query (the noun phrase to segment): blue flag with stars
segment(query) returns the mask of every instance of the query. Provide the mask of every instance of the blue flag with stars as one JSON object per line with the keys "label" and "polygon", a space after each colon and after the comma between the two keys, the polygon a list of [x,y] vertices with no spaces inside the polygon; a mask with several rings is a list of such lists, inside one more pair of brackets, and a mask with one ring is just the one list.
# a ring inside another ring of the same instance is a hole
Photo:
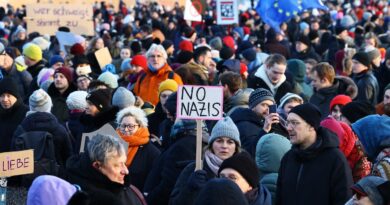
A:
{"label": "blue flag with stars", "polygon": [[305,10],[317,8],[327,10],[329,9],[325,6],[324,6],[321,0],[259,0],[257,5],[256,10],[259,14],[264,22],[271,26],[276,32],[280,31],[280,23],[285,22],[294,16],[300,13]]}

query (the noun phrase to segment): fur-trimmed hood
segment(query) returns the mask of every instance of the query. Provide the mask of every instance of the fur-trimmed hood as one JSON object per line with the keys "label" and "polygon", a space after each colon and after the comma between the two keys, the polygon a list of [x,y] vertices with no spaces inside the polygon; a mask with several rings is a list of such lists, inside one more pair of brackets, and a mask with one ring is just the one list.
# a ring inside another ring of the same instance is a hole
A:
{"label": "fur-trimmed hood", "polygon": [[358,88],[354,81],[349,77],[343,76],[336,76],[335,79],[335,83],[333,84],[337,83],[339,84],[338,88],[339,90],[338,94],[343,94],[348,95],[352,99],[356,98],[356,97],[358,93]]}

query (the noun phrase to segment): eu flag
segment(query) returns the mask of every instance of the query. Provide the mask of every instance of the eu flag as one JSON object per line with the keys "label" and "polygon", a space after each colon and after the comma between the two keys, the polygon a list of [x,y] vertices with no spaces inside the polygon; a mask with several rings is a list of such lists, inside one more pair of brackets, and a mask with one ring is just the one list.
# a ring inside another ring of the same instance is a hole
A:
{"label": "eu flag", "polygon": [[288,20],[295,15],[300,13],[305,10],[315,8],[327,10],[329,9],[325,6],[324,6],[321,0],[259,0],[257,5],[256,10],[260,15],[263,21],[272,27],[276,32],[280,31],[280,24]]}

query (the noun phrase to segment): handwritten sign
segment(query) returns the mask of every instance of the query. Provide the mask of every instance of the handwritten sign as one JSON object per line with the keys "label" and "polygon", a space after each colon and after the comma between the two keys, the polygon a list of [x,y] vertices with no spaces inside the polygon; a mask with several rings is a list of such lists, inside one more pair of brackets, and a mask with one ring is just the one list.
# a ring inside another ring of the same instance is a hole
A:
{"label": "handwritten sign", "polygon": [[185,119],[208,120],[217,120],[222,119],[223,115],[223,86],[193,86],[185,85],[183,86],[179,86],[178,92],[177,113],[177,118]]}
{"label": "handwritten sign", "polygon": [[239,13],[238,6],[238,1],[234,0],[217,0],[216,4],[217,16],[217,24],[220,25],[228,25],[236,23],[238,23],[238,11]]}
{"label": "handwritten sign", "polygon": [[19,175],[29,174],[34,172],[34,154],[32,149],[28,150],[12,152],[8,152],[0,153],[0,177],[7,177]]}
{"label": "handwritten sign", "polygon": [[107,47],[103,47],[105,48],[100,49],[95,52],[95,56],[101,69],[103,69],[106,65],[111,63],[112,61],[112,57],[110,53],[108,48]]}
{"label": "handwritten sign", "polygon": [[81,35],[87,35],[91,36],[94,35],[94,27],[92,19],[93,15],[92,6],[88,6],[80,4],[30,4],[32,5],[27,5],[26,9],[27,33],[38,32],[51,35],[55,35],[58,28],[64,26],[69,28],[71,32]]}

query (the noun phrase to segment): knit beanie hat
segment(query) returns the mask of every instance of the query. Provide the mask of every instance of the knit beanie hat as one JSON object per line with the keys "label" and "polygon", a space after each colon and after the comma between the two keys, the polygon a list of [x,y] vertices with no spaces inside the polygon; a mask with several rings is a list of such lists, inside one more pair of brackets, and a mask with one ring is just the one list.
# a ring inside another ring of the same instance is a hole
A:
{"label": "knit beanie hat", "polygon": [[297,99],[303,103],[303,101],[302,97],[294,93],[287,92],[280,100],[280,104],[279,107],[282,108],[286,105],[289,100],[294,98]]}
{"label": "knit beanie hat", "polygon": [[83,55],[85,51],[84,47],[81,44],[77,43],[73,45],[70,49],[70,53],[76,56],[79,55]]}
{"label": "knit beanie hat", "polygon": [[309,47],[311,46],[311,43],[309,37],[305,35],[300,35],[296,41],[299,42],[303,43],[304,44]]}
{"label": "knit beanie hat", "polygon": [[353,123],[362,118],[369,115],[374,114],[375,114],[375,108],[370,103],[366,102],[353,101],[345,105],[341,110],[342,115],[348,119],[350,123]]}
{"label": "knit beanie hat", "polygon": [[98,80],[105,83],[106,84],[111,88],[114,89],[118,87],[118,81],[117,76],[113,74],[110,72],[105,72],[101,74],[100,74],[97,80]]}
{"label": "knit beanie hat", "polygon": [[182,40],[179,44],[179,49],[182,51],[186,51],[193,52],[194,48],[193,50],[193,45],[191,41],[186,40]]}
{"label": "knit beanie hat", "polygon": [[300,31],[304,31],[304,30],[309,28],[310,27],[309,24],[303,21],[303,23],[302,21],[299,25]]}
{"label": "knit beanie hat", "polygon": [[118,87],[114,93],[112,99],[112,104],[113,106],[117,106],[121,109],[131,106],[134,106],[136,99],[133,93],[127,89],[123,87]]}
{"label": "knit beanie hat", "polygon": [[133,59],[130,58],[126,58],[122,61],[121,66],[120,68],[122,72],[126,72],[127,71],[132,70],[131,60]]}
{"label": "knit beanie hat", "polygon": [[29,45],[24,46],[23,51],[23,55],[24,55],[31,59],[35,61],[39,61],[42,60],[42,51],[40,47],[32,43],[27,44]]}
{"label": "knit beanie hat", "polygon": [[67,106],[69,110],[84,110],[86,109],[88,105],[87,106],[86,98],[88,94],[87,92],[83,91],[75,91],[71,93],[70,93],[67,98],[66,101]]}
{"label": "knit beanie hat", "polygon": [[249,100],[248,104],[250,109],[254,108],[254,107],[260,103],[265,100],[270,100],[274,102],[275,104],[275,100],[272,93],[268,90],[263,88],[258,88],[252,92],[249,98]]}
{"label": "knit beanie hat", "polygon": [[42,51],[48,49],[50,45],[50,42],[43,37],[41,36],[35,38],[32,40],[32,44],[33,43],[37,45],[41,48]]}
{"label": "knit beanie hat", "polygon": [[290,110],[290,113],[294,113],[301,117],[303,120],[317,130],[320,125],[321,119],[321,113],[317,107],[313,104],[309,103],[304,103],[306,104],[302,104],[295,107]]}
{"label": "knit beanie hat", "polygon": [[220,51],[220,57],[224,60],[230,59],[234,54],[234,50],[227,46],[224,46]]}
{"label": "knit beanie hat", "polygon": [[182,50],[177,54],[176,61],[181,64],[185,64],[189,62],[193,57],[193,53],[190,51]]}
{"label": "knit beanie hat", "polygon": [[235,41],[233,37],[231,36],[225,36],[222,40],[224,45],[232,49],[233,51],[234,53],[235,51]]}
{"label": "knit beanie hat", "polygon": [[211,134],[211,135],[208,141],[208,145],[211,146],[214,141],[219,137],[227,137],[235,141],[237,146],[240,147],[241,145],[240,139],[240,135],[239,131],[237,127],[231,118],[227,116],[223,119],[219,120],[213,128]]}
{"label": "knit beanie hat", "polygon": [[168,49],[172,46],[173,46],[173,42],[170,40],[165,40],[162,42],[162,45],[166,51]]}
{"label": "knit beanie hat", "polygon": [[8,77],[6,77],[1,80],[0,81],[0,96],[5,93],[6,93],[10,94],[17,98],[19,98],[20,97],[18,87],[17,85],[12,78]]}
{"label": "knit beanie hat", "polygon": [[64,63],[64,59],[59,55],[54,55],[50,58],[49,63],[49,65],[50,67],[59,62]]}
{"label": "knit beanie hat", "polygon": [[65,67],[59,67],[61,68],[57,68],[54,73],[54,77],[57,73],[59,73],[63,74],[68,81],[68,83],[71,83],[73,79],[72,71],[69,68]]}
{"label": "knit beanie hat", "polygon": [[218,175],[220,175],[221,171],[226,168],[229,168],[233,169],[241,174],[252,188],[256,188],[258,187],[260,178],[258,169],[255,162],[247,152],[240,152],[227,159],[223,161],[218,171]]}
{"label": "knit beanie hat", "polygon": [[300,83],[303,82],[306,74],[306,67],[305,63],[301,60],[297,59],[289,59],[287,62],[287,69],[294,77],[294,79],[295,81]]}
{"label": "knit beanie hat", "polygon": [[384,178],[376,176],[366,176],[360,180],[354,185],[350,188],[354,191],[364,196],[368,196],[368,197],[373,204],[378,205],[385,204],[384,201],[383,197],[379,191],[378,186],[386,182]]}
{"label": "knit beanie hat", "polygon": [[31,111],[45,112],[50,113],[52,106],[52,101],[49,95],[42,89],[37,89],[39,90],[34,91],[29,98],[29,106]]}
{"label": "knit beanie hat", "polygon": [[357,52],[352,58],[352,59],[357,61],[367,67],[370,67],[371,62],[368,55],[366,54],[368,53],[362,52]]}
{"label": "knit beanie hat", "polygon": [[147,60],[145,56],[141,55],[137,55],[133,56],[133,57],[131,61],[131,65],[134,65],[139,66],[146,70],[147,70],[148,66],[147,65]]}
{"label": "knit beanie hat", "polygon": [[111,106],[111,93],[109,89],[99,89],[93,91],[87,95],[86,100],[91,102],[92,104],[96,106],[99,111],[103,111],[109,109]]}
{"label": "knit beanie hat", "polygon": [[246,59],[247,61],[251,62],[255,60],[256,60],[256,51],[252,48],[249,48],[245,49],[242,53],[242,57]]}
{"label": "knit beanie hat", "polygon": [[333,109],[335,105],[340,105],[344,106],[349,103],[353,101],[352,100],[349,96],[341,94],[336,96],[331,100],[330,104],[329,111],[333,111],[331,110]]}
{"label": "knit beanie hat", "polygon": [[170,90],[171,91],[176,92],[178,88],[178,85],[176,81],[171,79],[167,79],[163,81],[162,81],[159,86],[158,90],[159,96],[160,94],[160,93],[166,90]]}
{"label": "knit beanie hat", "polygon": [[222,41],[223,40],[219,37],[214,37],[214,38],[210,40],[209,44],[213,49],[217,50],[221,50],[223,46]]}
{"label": "knit beanie hat", "polygon": [[187,26],[185,28],[184,26],[183,32],[185,37],[187,38],[191,38],[194,33],[195,33],[195,29],[191,28],[193,27]]}
{"label": "knit beanie hat", "polygon": [[77,55],[72,59],[73,67],[76,68],[81,64],[88,64],[88,65],[90,64],[88,58],[84,55]]}
{"label": "knit beanie hat", "polygon": [[376,58],[381,56],[381,54],[379,50],[380,49],[378,49],[373,46],[367,46],[364,50],[367,54],[370,61],[371,62]]}

